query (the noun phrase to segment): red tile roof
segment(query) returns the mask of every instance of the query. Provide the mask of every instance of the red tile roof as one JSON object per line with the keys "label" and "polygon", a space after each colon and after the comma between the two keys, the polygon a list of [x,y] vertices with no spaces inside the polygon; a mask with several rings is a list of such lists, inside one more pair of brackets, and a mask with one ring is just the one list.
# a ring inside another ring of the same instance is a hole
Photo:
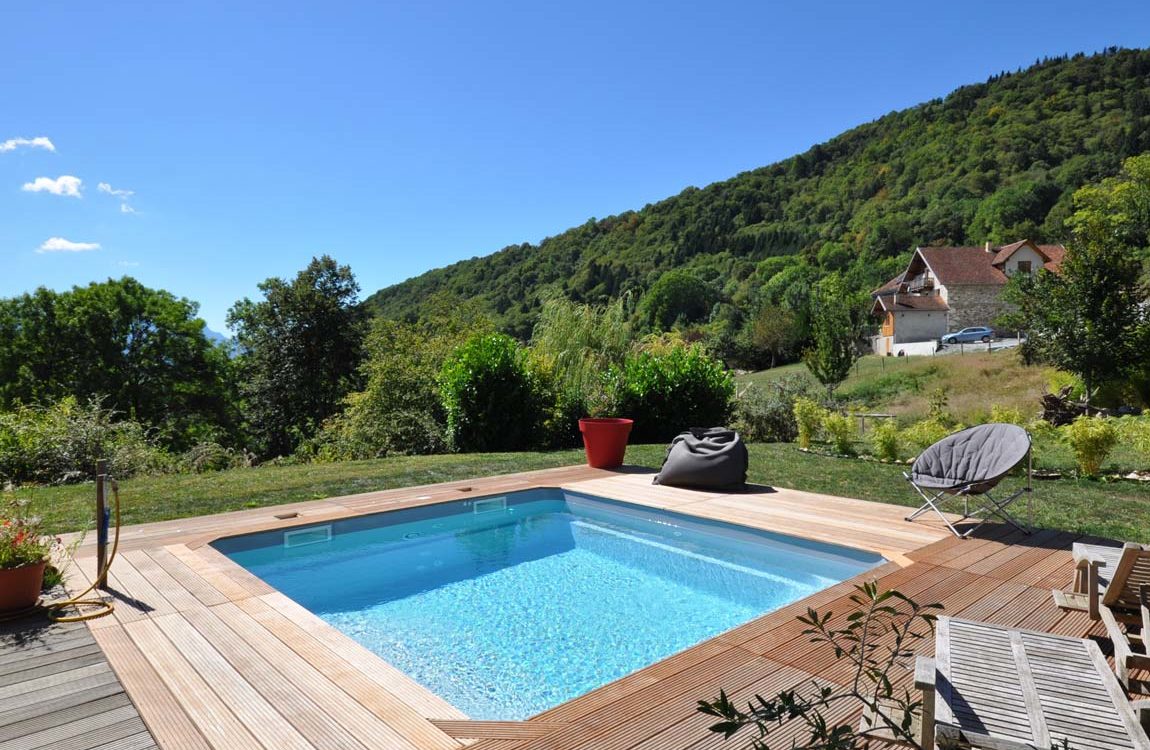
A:
{"label": "red tile roof", "polygon": [[1028,240],[1023,240],[996,248],[997,252],[993,259],[993,265],[1003,265],[1006,261],[1016,250],[1025,245],[1030,245],[1036,249],[1039,247]]}
{"label": "red tile roof", "polygon": [[872,291],[872,296],[876,296],[892,294],[896,292],[903,281],[905,273],[900,273],[881,286]]}
{"label": "red tile roof", "polygon": [[1006,275],[992,264],[996,256],[995,252],[987,252],[984,247],[924,247],[917,251],[931,269],[940,284],[947,285],[1004,285],[1007,280]]}
{"label": "red tile roof", "polygon": [[1038,247],[1041,253],[1046,256],[1048,260],[1044,265],[1046,269],[1056,273],[1060,272],[1062,263],[1066,254],[1066,248],[1062,245],[1039,245]]}

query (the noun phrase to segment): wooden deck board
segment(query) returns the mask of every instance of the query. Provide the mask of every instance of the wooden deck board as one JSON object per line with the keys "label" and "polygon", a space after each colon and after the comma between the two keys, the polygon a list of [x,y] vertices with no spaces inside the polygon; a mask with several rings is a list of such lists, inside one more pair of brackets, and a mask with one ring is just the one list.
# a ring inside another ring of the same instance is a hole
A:
{"label": "wooden deck board", "polygon": [[[948,614],[1082,637],[1098,629],[1083,613],[1065,612],[1054,606],[1048,587],[1068,587],[1071,577],[1070,545],[1078,536],[1049,530],[1026,536],[1004,527],[987,525],[973,539],[955,540],[935,518],[907,524],[906,508],[779,488],[754,488],[745,494],[702,492],[651,485],[651,471],[568,468],[397,489],[127,528],[111,580],[119,596],[116,617],[94,621],[90,630],[117,674],[94,663],[77,667],[66,681],[29,682],[36,692],[15,707],[9,725],[35,718],[34,701],[58,690],[89,691],[93,706],[73,710],[74,723],[103,721],[96,733],[126,748],[152,746],[190,750],[210,748],[392,748],[400,750],[555,750],[594,747],[598,750],[673,750],[724,746],[707,728],[714,721],[693,711],[696,701],[724,689],[740,699],[818,680],[831,683],[849,678],[849,671],[821,646],[809,642],[795,618],[810,605],[846,616],[857,582],[875,577],[882,588],[896,587],[922,603],[940,601]],[[522,722],[472,722],[459,711],[210,547],[213,538],[532,488],[555,487],[877,552],[891,560],[856,580],[841,582]],[[73,639],[0,654],[0,702],[5,701],[4,675],[26,670],[31,678],[54,663],[93,656],[92,648]],[[151,733],[118,718],[117,673]],[[858,709],[843,705],[836,715],[853,722]],[[88,540],[77,555],[91,569],[91,546]],[[72,575],[73,588],[87,580],[82,570]],[[787,726],[778,737],[784,740],[798,729]],[[898,685],[909,684],[909,674],[899,675]]]}
{"label": "wooden deck board", "polygon": [[0,746],[8,750],[35,750],[42,748],[93,750],[109,743],[121,743],[131,735],[139,748],[154,748],[156,744],[142,722],[138,711],[88,628],[81,623],[50,623],[40,617],[0,623]]}

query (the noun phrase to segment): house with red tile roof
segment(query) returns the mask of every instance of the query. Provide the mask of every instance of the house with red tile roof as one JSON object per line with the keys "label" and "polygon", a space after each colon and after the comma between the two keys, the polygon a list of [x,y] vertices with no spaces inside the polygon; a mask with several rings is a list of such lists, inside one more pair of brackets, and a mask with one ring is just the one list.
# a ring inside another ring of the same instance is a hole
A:
{"label": "house with red tile roof", "polygon": [[872,313],[881,319],[880,334],[871,340],[874,351],[881,354],[916,353],[921,349],[931,350],[920,342],[937,342],[945,333],[970,326],[992,326],[1008,306],[1000,297],[1010,277],[1018,273],[1032,274],[1042,269],[1058,273],[1066,251],[1063,245],[1039,245],[1028,239],[995,247],[990,242],[982,247],[918,247],[905,270],[873,292],[874,302]]}

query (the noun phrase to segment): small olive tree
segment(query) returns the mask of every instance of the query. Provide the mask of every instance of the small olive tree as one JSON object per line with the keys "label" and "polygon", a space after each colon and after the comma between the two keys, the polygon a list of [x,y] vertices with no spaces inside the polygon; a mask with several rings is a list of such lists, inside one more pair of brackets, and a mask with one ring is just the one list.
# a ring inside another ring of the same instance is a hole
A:
{"label": "small olive tree", "polygon": [[[812,642],[830,645],[838,659],[847,659],[853,667],[853,676],[845,688],[838,689],[815,682],[806,690],[786,690],[769,697],[757,695],[742,710],[722,690],[716,699],[699,701],[697,711],[721,720],[709,729],[728,738],[747,726],[758,731],[747,747],[762,750],[860,750],[877,730],[917,750],[934,750],[922,748],[912,726],[915,715],[921,714],[921,700],[909,690],[896,690],[891,674],[910,665],[916,643],[932,636],[940,604],[921,605],[896,590],[879,591],[877,583],[873,581],[857,586],[850,600],[856,607],[845,619],[835,620],[832,612],[819,613],[811,607],[798,620],[807,626],[803,632]],[[873,718],[873,731],[833,720],[834,708],[844,701],[862,705]],[[791,721],[800,721],[806,728],[807,739],[792,739],[775,744],[770,734]]]}

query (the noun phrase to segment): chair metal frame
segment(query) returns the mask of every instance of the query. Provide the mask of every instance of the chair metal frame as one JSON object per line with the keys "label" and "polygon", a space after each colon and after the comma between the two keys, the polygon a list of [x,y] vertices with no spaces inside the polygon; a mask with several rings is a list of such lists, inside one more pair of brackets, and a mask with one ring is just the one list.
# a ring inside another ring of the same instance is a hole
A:
{"label": "chair metal frame", "polygon": [[[1026,456],[1027,469],[1026,473],[1027,485],[1000,501],[991,492],[1006,475],[993,480],[987,488],[988,479],[944,489],[927,488],[934,493],[929,494],[913,480],[911,473],[903,471],[903,475],[924,501],[923,505],[906,517],[906,521],[912,521],[932,509],[956,537],[966,538],[996,516],[1023,533],[1030,534],[1033,525],[1032,490],[1033,465],[1031,449],[1028,448]],[[947,495],[963,497],[963,513],[959,522],[985,514],[977,524],[961,533],[947,517],[941,506]],[[1023,525],[1006,509],[1025,493],[1027,497],[1027,524]],[[984,498],[982,506],[971,513],[969,500],[972,496]]]}

